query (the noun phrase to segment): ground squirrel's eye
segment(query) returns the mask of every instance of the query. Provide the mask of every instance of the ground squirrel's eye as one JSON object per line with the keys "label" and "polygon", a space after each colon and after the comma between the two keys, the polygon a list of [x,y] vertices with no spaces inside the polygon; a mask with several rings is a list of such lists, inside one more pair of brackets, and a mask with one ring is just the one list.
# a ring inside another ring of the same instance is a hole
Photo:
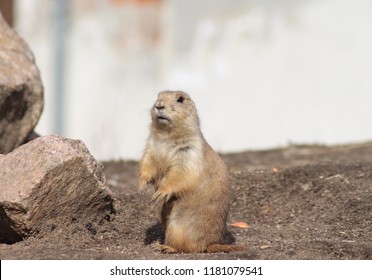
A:
{"label": "ground squirrel's eye", "polygon": [[184,99],[183,95],[182,97],[181,95],[179,98],[178,96],[177,102],[182,103],[183,103]]}

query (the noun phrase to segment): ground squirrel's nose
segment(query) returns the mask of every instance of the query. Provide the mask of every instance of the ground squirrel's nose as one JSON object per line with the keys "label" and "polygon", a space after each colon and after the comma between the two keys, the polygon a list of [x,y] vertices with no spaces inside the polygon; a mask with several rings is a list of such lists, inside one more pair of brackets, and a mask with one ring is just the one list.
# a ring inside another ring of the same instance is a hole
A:
{"label": "ground squirrel's nose", "polygon": [[155,104],[155,108],[159,110],[164,109],[164,104],[162,102],[158,102]]}

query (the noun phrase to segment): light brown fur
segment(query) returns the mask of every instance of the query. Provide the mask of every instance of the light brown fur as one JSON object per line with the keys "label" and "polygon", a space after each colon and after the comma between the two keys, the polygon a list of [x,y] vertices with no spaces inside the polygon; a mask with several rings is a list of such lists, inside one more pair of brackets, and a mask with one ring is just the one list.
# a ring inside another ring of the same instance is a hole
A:
{"label": "light brown fur", "polygon": [[239,250],[239,246],[225,244],[226,222],[230,201],[229,172],[221,159],[205,140],[200,130],[198,115],[194,103],[186,93],[178,91],[167,91],[159,93],[158,98],[151,111],[152,122],[150,135],[140,165],[139,191],[144,191],[148,186],[153,185],[155,189],[152,199],[156,204],[159,210],[160,218],[165,234],[165,244],[156,244],[155,247],[166,253],[187,252],[227,252]]}

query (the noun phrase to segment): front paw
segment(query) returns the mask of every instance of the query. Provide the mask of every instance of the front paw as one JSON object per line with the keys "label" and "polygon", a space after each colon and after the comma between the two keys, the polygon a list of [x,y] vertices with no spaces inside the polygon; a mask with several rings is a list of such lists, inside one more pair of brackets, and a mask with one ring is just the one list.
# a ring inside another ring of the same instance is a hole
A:
{"label": "front paw", "polygon": [[144,178],[140,178],[139,183],[138,189],[140,193],[141,193],[145,192],[148,188],[148,187],[154,183],[153,180]]}
{"label": "front paw", "polygon": [[166,203],[170,200],[171,196],[171,194],[165,191],[157,190],[152,196],[150,202],[155,202],[158,206],[162,205]]}

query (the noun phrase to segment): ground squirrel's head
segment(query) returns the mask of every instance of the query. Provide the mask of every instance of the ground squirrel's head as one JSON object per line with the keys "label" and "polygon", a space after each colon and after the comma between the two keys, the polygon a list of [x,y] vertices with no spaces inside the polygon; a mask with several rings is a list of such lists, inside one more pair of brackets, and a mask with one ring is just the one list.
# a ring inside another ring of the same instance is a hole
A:
{"label": "ground squirrel's head", "polygon": [[162,130],[182,129],[186,129],[199,130],[199,120],[196,108],[194,103],[190,96],[184,92],[180,91],[164,91],[159,93],[158,98],[153,107],[151,111],[152,121],[154,126],[158,129]]}

